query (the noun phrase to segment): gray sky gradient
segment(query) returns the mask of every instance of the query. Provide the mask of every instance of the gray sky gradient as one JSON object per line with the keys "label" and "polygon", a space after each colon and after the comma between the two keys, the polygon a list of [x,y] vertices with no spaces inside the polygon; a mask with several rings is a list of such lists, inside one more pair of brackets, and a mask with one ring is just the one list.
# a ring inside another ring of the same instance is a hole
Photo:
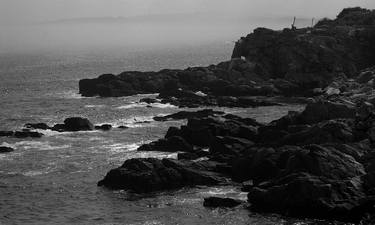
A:
{"label": "gray sky gradient", "polygon": [[311,17],[321,17],[325,16],[334,17],[340,9],[350,6],[360,6],[370,8],[375,8],[375,0],[0,0],[0,24],[14,24],[74,18],[91,17],[106,17],[111,16],[115,17],[119,16],[124,17],[138,15],[161,14],[179,13],[202,12],[220,14],[241,15],[262,16],[289,16],[293,15]]}
{"label": "gray sky gradient", "polygon": [[[369,8],[375,8],[375,0],[0,0],[0,55],[2,52],[69,51],[107,49],[158,49],[179,47],[185,45],[195,45],[217,43],[233,45],[233,41],[249,33],[256,27],[264,27],[279,29],[291,26],[293,16],[297,16],[297,27],[311,26],[311,18],[334,17],[345,7],[358,6]],[[130,19],[117,19],[117,17],[131,17],[133,16],[142,16]]]}

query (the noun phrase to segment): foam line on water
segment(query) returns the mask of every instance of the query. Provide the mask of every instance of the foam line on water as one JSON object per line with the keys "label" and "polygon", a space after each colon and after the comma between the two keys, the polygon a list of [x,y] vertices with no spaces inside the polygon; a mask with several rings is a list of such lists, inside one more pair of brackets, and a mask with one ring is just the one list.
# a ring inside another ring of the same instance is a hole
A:
{"label": "foam line on water", "polygon": [[153,103],[149,104],[144,102],[132,102],[126,105],[116,107],[116,109],[120,109],[120,110],[124,109],[141,108],[148,107],[148,106],[156,108],[177,108],[177,106],[167,103],[166,104],[162,103]]}
{"label": "foam line on water", "polygon": [[27,150],[31,149],[46,150],[50,150],[65,149],[70,147],[72,146],[68,144],[64,145],[59,145],[55,146],[51,145],[51,143],[47,141],[44,142],[40,141],[21,141],[13,144],[3,143],[4,145],[17,149],[22,149]]}

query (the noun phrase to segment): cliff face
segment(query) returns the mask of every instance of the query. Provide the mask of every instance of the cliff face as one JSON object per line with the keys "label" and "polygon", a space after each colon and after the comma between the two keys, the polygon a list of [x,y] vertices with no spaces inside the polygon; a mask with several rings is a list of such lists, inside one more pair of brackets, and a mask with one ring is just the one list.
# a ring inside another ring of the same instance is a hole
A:
{"label": "cliff face", "polygon": [[[308,96],[314,95],[316,88],[325,88],[334,81],[352,78],[362,70],[375,65],[375,11],[358,8],[349,8],[343,10],[335,20],[324,19],[320,21],[312,28],[294,29],[287,29],[276,31],[264,28],[255,29],[254,32],[242,38],[237,42],[233,51],[232,60],[207,67],[196,67],[183,70],[162,70],[158,72],[124,72],[116,76],[110,74],[102,75],[95,79],[82,79],[79,84],[80,92],[83,96],[94,96],[113,97],[147,93],[161,93],[161,98],[172,97],[191,96],[192,92],[202,91],[209,96],[202,100],[203,104],[214,101],[217,96],[257,96],[261,95]],[[181,93],[177,90],[182,90],[189,93]]]}
{"label": "cliff face", "polygon": [[281,31],[275,31],[264,28],[255,29],[254,32],[241,39],[237,42],[233,52],[232,58],[245,57],[247,61],[254,63],[258,69],[258,74],[266,79],[271,78],[278,78],[285,79],[306,88],[320,87],[325,85],[337,77],[344,75],[351,77],[359,72],[359,70],[366,68],[375,64],[375,11],[358,8],[349,8],[343,10],[335,20],[324,19],[311,28],[297,29],[285,29]]}

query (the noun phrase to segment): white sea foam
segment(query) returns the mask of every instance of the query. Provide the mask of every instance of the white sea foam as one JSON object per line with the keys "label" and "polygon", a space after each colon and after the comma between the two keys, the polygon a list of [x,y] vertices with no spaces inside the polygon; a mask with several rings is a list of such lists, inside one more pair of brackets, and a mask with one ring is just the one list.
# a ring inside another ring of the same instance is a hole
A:
{"label": "white sea foam", "polygon": [[53,136],[61,135],[62,136],[66,136],[74,134],[79,134],[92,133],[96,133],[101,132],[97,130],[87,131],[83,131],[67,132],[60,132],[52,130],[44,130],[36,129],[36,131],[42,133],[46,136],[48,137]]}
{"label": "white sea foam", "polygon": [[125,126],[133,128],[142,127],[150,127],[155,126],[154,119],[153,121],[153,116],[138,116],[134,117],[117,120],[114,124],[115,127],[121,126]]}
{"label": "white sea foam", "polygon": [[140,94],[134,95],[141,98],[151,97],[155,97],[159,95],[159,93],[154,93],[152,94]]}
{"label": "white sea foam", "polygon": [[117,152],[115,153],[122,152],[126,152],[133,151],[137,150],[139,146],[140,146],[145,143],[143,142],[140,142],[136,143],[128,144],[120,143],[116,143],[104,146],[105,148],[110,149],[111,152]]}
{"label": "white sea foam", "polygon": [[118,109],[124,109],[141,108],[148,107],[148,106],[156,108],[177,108],[177,106],[167,103],[166,104],[160,103],[153,103],[149,104],[144,102],[131,102],[131,103],[121,106],[115,108]]}
{"label": "white sea foam", "polygon": [[108,145],[104,145],[103,147],[110,150],[110,151],[115,153],[124,152],[129,152],[137,150],[141,145],[148,143],[147,141],[139,141],[141,142],[133,143],[113,143]]}
{"label": "white sea foam", "polygon": [[49,169],[51,168],[48,168],[44,170],[29,171],[22,173],[25,177],[26,176],[30,177],[37,176],[45,174],[52,172],[53,171]]}
{"label": "white sea foam", "polygon": [[71,145],[64,145],[54,146],[49,143],[51,142],[45,141],[47,142],[35,141],[20,141],[22,142],[17,142],[11,145],[11,147],[20,148],[27,150],[29,149],[48,150],[52,150],[63,149],[71,147]]}
{"label": "white sea foam", "polygon": [[81,94],[77,93],[77,90],[69,90],[71,91],[66,91],[58,93],[54,93],[50,95],[54,96],[58,96],[58,98],[69,99],[82,99],[87,97],[83,97]]}
{"label": "white sea foam", "polygon": [[103,108],[106,106],[104,105],[86,105],[83,107],[88,108]]}
{"label": "white sea foam", "polygon": [[177,106],[167,103],[166,104],[160,103],[153,103],[149,105],[156,108],[177,108]]}
{"label": "white sea foam", "polygon": [[147,103],[142,103],[144,102],[140,103],[132,102],[127,105],[116,107],[118,109],[129,109],[133,108],[146,107],[147,105]]}

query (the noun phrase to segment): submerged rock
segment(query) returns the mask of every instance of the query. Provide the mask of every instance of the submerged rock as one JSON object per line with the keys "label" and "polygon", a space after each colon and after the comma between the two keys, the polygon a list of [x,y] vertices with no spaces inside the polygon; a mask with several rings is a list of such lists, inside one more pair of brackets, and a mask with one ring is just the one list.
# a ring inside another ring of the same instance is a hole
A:
{"label": "submerged rock", "polygon": [[39,138],[43,136],[44,134],[38,132],[28,131],[15,131],[14,133],[14,137],[19,138]]}
{"label": "submerged rock", "polygon": [[14,131],[0,131],[0,137],[10,137],[14,135]]}
{"label": "submerged rock", "polygon": [[4,146],[0,146],[0,153],[7,153],[12,152],[15,150],[13,148]]}
{"label": "submerged rock", "polygon": [[38,129],[44,130],[51,129],[47,124],[43,123],[29,123],[25,124],[26,129],[27,128]]}
{"label": "submerged rock", "polygon": [[226,207],[230,208],[235,207],[243,203],[243,201],[230,198],[211,197],[210,197],[206,198],[205,197],[203,205],[206,207],[215,207],[213,208],[220,207]]}
{"label": "submerged rock", "polygon": [[100,130],[107,131],[112,129],[112,125],[108,124],[102,124],[104,125],[96,126],[95,127],[96,130]]}

